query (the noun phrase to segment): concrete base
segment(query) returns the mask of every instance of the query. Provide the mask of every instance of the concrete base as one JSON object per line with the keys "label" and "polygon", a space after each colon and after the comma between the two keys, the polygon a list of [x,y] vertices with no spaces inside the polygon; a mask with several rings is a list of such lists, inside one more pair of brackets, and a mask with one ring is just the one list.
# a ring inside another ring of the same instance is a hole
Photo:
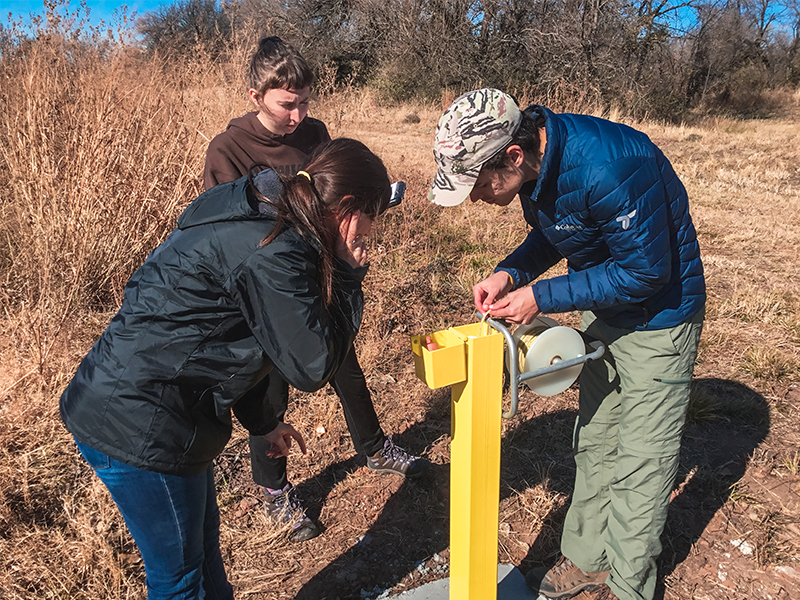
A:
{"label": "concrete base", "polygon": [[[537,596],[527,588],[523,574],[513,565],[498,565],[498,587],[497,600],[537,600]],[[391,597],[404,600],[449,600],[449,579],[442,579]],[[538,600],[547,600],[541,596],[538,596]]]}

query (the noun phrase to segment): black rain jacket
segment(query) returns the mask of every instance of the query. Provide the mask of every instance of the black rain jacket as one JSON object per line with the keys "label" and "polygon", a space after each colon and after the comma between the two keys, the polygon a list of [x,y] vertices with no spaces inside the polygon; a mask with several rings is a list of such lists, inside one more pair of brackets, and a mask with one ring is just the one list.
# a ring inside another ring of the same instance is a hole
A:
{"label": "black rain jacket", "polygon": [[[326,308],[321,291],[318,247],[303,238],[294,228],[285,227],[273,242],[259,246],[274,226],[274,209],[257,200],[245,178],[215,187],[198,197],[180,216],[177,228],[155,249],[126,285],[122,307],[80,365],[74,377],[60,398],[60,413],[67,428],[80,442],[134,467],[170,474],[185,475],[202,472],[222,450],[232,434],[231,410],[252,435],[264,435],[279,424],[264,396],[270,370],[274,368],[294,387],[307,392],[321,388],[337,370],[360,325],[363,305],[361,283],[367,268],[353,269],[344,262],[336,261],[334,302]],[[275,173],[265,170],[255,179],[260,191],[269,198],[278,198],[282,188]]]}

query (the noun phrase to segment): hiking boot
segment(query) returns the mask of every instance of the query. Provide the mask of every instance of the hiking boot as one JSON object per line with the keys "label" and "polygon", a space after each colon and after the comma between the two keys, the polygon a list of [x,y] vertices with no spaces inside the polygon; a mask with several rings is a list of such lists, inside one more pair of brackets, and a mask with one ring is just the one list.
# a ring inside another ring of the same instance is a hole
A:
{"label": "hiking boot", "polygon": [[291,525],[292,529],[288,539],[298,542],[305,541],[316,537],[321,531],[319,527],[307,517],[294,488],[291,484],[287,484],[282,490],[270,490],[264,487],[265,499],[265,507],[267,515],[273,523],[280,525]]}
{"label": "hiking boot", "polygon": [[419,477],[428,470],[430,463],[428,460],[410,454],[402,448],[394,444],[390,438],[387,438],[384,443],[383,448],[373,455],[367,457],[367,467],[371,470],[382,473],[389,473],[411,478]]}
{"label": "hiking boot", "polygon": [[615,593],[610,590],[612,589],[605,584],[602,585],[594,591],[594,598],[591,600],[620,600]]}
{"label": "hiking boot", "polygon": [[[538,593],[546,598],[553,600],[573,598],[582,591],[591,592],[603,586],[609,571],[591,572],[586,572],[577,567],[568,557],[562,556],[554,566],[544,574],[538,586]],[[533,581],[532,573],[528,573]]]}

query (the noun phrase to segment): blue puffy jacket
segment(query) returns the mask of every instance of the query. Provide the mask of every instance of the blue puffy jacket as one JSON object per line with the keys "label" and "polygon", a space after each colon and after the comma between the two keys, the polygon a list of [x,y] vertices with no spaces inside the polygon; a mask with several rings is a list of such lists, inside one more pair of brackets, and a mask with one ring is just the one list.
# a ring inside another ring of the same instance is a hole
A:
{"label": "blue puffy jacket", "polygon": [[658,147],[644,134],[626,126],[586,115],[559,114],[535,105],[525,112],[545,117],[546,145],[538,180],[526,183],[519,192],[526,220],[533,228],[523,243],[496,267],[511,274],[516,287],[530,283],[563,258],[568,260],[569,274],[535,282],[531,288],[542,313],[558,313],[576,310],[591,310],[608,325],[626,329],[662,329],[677,325],[698,312],[705,305],[705,279],[695,230],[690,216],[686,191],[670,164]]}

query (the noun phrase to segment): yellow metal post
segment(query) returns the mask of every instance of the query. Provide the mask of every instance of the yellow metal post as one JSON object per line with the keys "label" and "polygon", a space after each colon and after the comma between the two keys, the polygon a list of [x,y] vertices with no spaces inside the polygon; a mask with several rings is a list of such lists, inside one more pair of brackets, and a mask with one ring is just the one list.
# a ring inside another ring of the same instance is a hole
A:
{"label": "yellow metal post", "polygon": [[484,323],[476,323],[431,334],[439,349],[429,352],[420,335],[412,339],[417,375],[431,387],[451,385],[452,413],[451,431],[450,570],[450,600],[495,600],[497,596],[497,564],[503,357],[504,337]]}

